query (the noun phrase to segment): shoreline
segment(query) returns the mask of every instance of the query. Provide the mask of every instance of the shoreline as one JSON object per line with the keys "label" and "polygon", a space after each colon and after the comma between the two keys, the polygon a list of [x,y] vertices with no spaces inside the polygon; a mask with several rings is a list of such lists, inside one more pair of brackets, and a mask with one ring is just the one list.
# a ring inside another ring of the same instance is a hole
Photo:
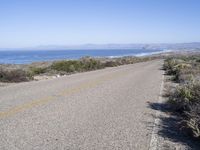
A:
{"label": "shoreline", "polygon": [[[44,80],[53,78],[57,78],[61,76],[68,75],[81,72],[85,72],[94,70],[103,69],[108,67],[112,67],[141,62],[157,59],[164,59],[169,57],[178,56],[188,56],[193,55],[200,54],[200,52],[198,51],[179,51],[165,50],[165,52],[157,52],[153,54],[149,55],[142,54],[144,55],[142,56],[131,56],[115,57],[109,58],[111,57],[85,57],[78,59],[65,59],[53,61],[54,60],[50,61],[34,62],[29,64],[0,64],[0,87],[14,83],[21,82]],[[9,76],[9,78],[6,80],[2,76]],[[24,79],[15,80],[16,77],[21,79],[20,75]],[[14,74],[10,78],[10,73],[11,75]]]}
{"label": "shoreline", "polygon": [[[14,65],[19,66],[17,65],[23,66],[40,63],[50,63],[58,61],[69,60],[80,60],[80,59],[85,57],[89,57],[100,60],[109,59],[119,58],[130,57],[135,57],[139,58],[148,57],[158,57],[178,55],[191,55],[200,54],[200,50],[195,50],[197,49],[192,50],[186,49],[181,50],[175,49],[165,49],[163,50],[159,50],[152,52],[143,52],[136,54],[131,54],[133,53],[121,55],[105,56],[92,56],[88,55],[80,57],[74,58],[62,58],[45,60],[38,60],[32,61],[21,63],[1,63],[0,61],[0,68],[2,65],[4,66],[8,65],[6,66]],[[64,51],[71,51],[69,50],[61,50]],[[17,52],[15,51],[8,51],[11,52]],[[5,52],[7,51],[2,51]],[[32,52],[34,51],[29,51]],[[48,51],[51,52],[53,51]],[[128,48],[127,50],[129,50]],[[90,51],[92,51],[91,49]],[[1,50],[0,52],[2,52]],[[24,50],[23,52],[25,52]]]}
{"label": "shoreline", "polygon": [[108,49],[104,49],[100,50],[49,50],[35,51],[37,50],[29,51],[0,51],[1,56],[0,59],[0,64],[28,64],[36,62],[51,61],[57,61],[65,59],[70,60],[77,60],[82,58],[88,56],[99,59],[110,58],[131,57],[135,57],[150,56],[154,54],[158,54],[163,53],[168,51],[169,50],[155,49],[114,49],[116,50]]}

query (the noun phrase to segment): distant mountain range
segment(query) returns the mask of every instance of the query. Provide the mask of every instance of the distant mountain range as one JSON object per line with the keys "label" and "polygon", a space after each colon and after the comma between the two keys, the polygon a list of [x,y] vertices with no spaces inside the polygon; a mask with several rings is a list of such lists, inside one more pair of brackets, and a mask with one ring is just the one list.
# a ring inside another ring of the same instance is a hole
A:
{"label": "distant mountain range", "polygon": [[[34,47],[20,48],[16,48],[19,50],[87,50],[91,50],[114,49],[151,49],[155,49],[178,50],[194,50],[199,49],[200,51],[200,42],[195,42],[191,43],[175,43],[171,44],[169,43],[151,44],[92,44],[74,45],[46,45]],[[2,48],[1,50],[16,50],[14,49],[8,48],[4,49]]]}

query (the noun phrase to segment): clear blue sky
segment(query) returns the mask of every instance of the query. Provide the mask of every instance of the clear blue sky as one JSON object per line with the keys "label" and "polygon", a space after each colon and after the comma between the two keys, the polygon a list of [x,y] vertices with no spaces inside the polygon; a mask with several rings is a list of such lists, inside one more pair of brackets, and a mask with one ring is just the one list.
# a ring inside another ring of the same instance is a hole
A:
{"label": "clear blue sky", "polygon": [[94,43],[98,44],[115,43],[164,43],[187,42],[200,41],[200,0],[0,0],[0,47],[21,47],[43,45],[64,45],[77,44]]}

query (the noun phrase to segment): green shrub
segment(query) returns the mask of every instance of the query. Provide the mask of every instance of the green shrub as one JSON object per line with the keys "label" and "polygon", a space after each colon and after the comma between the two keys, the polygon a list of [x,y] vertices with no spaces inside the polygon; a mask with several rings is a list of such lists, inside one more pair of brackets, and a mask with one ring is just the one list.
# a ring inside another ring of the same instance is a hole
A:
{"label": "green shrub", "polygon": [[192,92],[190,87],[188,85],[186,86],[181,86],[177,87],[173,93],[171,93],[170,97],[170,101],[173,105],[174,108],[179,111],[183,111],[187,110],[191,101],[193,96],[192,97]]}
{"label": "green shrub", "polygon": [[53,69],[59,71],[70,72],[68,73],[74,72],[80,69],[81,64],[79,63],[81,62],[75,61],[69,60],[71,61],[64,61],[54,62],[51,67]]}
{"label": "green shrub", "polygon": [[82,59],[81,62],[82,65],[85,72],[86,71],[93,70],[105,68],[104,67],[103,65],[100,61],[93,59],[89,58],[91,59]]}
{"label": "green shrub", "polygon": [[32,76],[23,70],[20,69],[12,70],[9,71],[1,69],[0,72],[0,81],[3,82],[19,82],[28,81],[32,79]]}
{"label": "green shrub", "polygon": [[115,61],[106,61],[104,64],[105,67],[114,67],[119,65],[120,64]]}
{"label": "green shrub", "polygon": [[200,83],[195,83],[193,84],[183,85],[179,87],[172,93],[171,94],[169,100],[170,98],[171,105],[174,109],[175,110],[181,114],[184,122],[186,122],[186,128],[187,128],[191,131],[192,135],[196,137],[200,137]]}
{"label": "green shrub", "polygon": [[51,68],[58,71],[62,71],[70,73],[73,72],[87,71],[92,70],[100,69],[104,67],[102,63],[99,61],[94,59],[88,58],[90,59],[83,58],[85,59],[78,60],[62,61],[56,62],[52,64]]}
{"label": "green shrub", "polygon": [[47,68],[34,67],[30,67],[30,69],[29,69],[31,74],[36,75],[41,74],[46,72]]}

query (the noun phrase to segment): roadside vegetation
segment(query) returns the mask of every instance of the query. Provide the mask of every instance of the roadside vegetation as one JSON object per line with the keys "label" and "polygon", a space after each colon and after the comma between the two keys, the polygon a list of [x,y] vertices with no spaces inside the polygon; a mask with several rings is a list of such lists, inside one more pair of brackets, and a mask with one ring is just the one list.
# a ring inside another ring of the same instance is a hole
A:
{"label": "roadside vegetation", "polygon": [[179,114],[182,120],[182,123],[181,121],[183,131],[185,131],[195,137],[200,138],[200,56],[181,56],[183,57],[170,58],[166,59],[164,65],[164,70],[165,68],[167,74],[172,76],[172,80],[178,84],[169,94],[169,100],[171,107],[175,112]]}
{"label": "roadside vegetation", "polygon": [[85,59],[75,60],[70,60],[54,62],[51,67],[51,69],[62,72],[67,73],[79,72],[88,71],[92,70],[101,69],[105,67],[99,60],[97,60],[90,58],[83,58]]}
{"label": "roadside vegetation", "polygon": [[9,69],[9,67],[4,67],[0,66],[0,82],[20,82],[29,81],[34,79],[34,76],[40,76],[45,75],[49,76],[58,75],[65,75],[80,72],[90,71],[94,70],[101,69],[108,67],[113,67],[128,64],[130,64],[152,60],[158,58],[156,57],[140,57],[142,58],[135,57],[131,57],[111,58],[98,58],[84,57],[78,60],[69,60],[55,61],[50,63],[46,62],[48,63],[45,65],[36,64],[24,65],[27,67],[22,67],[20,68],[19,66],[17,67],[21,69]]}
{"label": "roadside vegetation", "polygon": [[27,72],[21,69],[17,69],[11,70],[0,69],[0,82],[21,82],[28,81],[33,79],[33,76],[32,76]]}

